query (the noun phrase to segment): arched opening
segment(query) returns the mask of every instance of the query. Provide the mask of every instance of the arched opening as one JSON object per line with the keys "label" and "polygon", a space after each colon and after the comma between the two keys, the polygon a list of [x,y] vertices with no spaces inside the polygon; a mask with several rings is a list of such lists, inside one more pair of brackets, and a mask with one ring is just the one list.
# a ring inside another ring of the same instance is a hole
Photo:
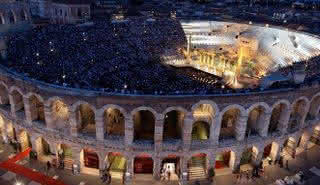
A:
{"label": "arched opening", "polygon": [[24,151],[30,147],[32,147],[32,146],[31,142],[30,137],[26,131],[22,131],[20,134],[20,142],[21,146],[19,147],[21,147],[21,151]]}
{"label": "arched opening", "polygon": [[294,138],[291,137],[285,141],[283,147],[282,155],[286,158],[291,159],[291,158],[295,158],[296,150],[296,142]]}
{"label": "arched opening", "polygon": [[40,138],[36,139],[36,150],[38,155],[38,159],[41,161],[48,161],[50,159],[51,155],[50,145],[48,143],[43,137],[38,137]]}
{"label": "arched opening", "polygon": [[192,129],[192,140],[205,140],[209,139],[210,133],[210,127],[208,123],[203,121],[198,121],[194,123]]}
{"label": "arched opening", "polygon": [[161,169],[160,171],[162,179],[161,180],[175,181],[179,180],[180,173],[180,159],[178,156],[174,155],[168,155],[168,157],[164,158],[161,163]]}
{"label": "arched opening", "polygon": [[259,135],[259,130],[262,129],[263,129],[264,122],[266,114],[266,111],[264,107],[260,106],[257,107],[250,111],[247,123],[246,131],[246,135],[247,137]]}
{"label": "arched opening", "polygon": [[147,110],[142,110],[138,112],[133,116],[134,124],[134,140],[135,142],[139,140],[141,141],[145,141],[153,143],[154,141],[154,135],[155,119],[153,113]]}
{"label": "arched opening", "polygon": [[65,169],[72,170],[73,161],[72,154],[72,150],[71,146],[64,144],[58,144],[57,147],[57,157],[58,157],[56,162],[56,166],[59,166],[64,168]]}
{"label": "arched opening", "polygon": [[15,90],[11,93],[13,99],[14,111],[17,117],[22,118],[20,119],[24,119],[25,115],[24,106],[23,98],[22,94],[19,93],[19,91]]}
{"label": "arched opening", "polygon": [[85,169],[88,168],[95,169],[99,169],[99,158],[96,152],[92,149],[86,148],[81,151],[82,163],[83,161],[82,166],[83,164],[84,169],[83,169],[85,173],[90,171],[90,169]]}
{"label": "arched opening", "polygon": [[10,10],[8,14],[9,18],[9,22],[11,23],[15,23],[16,21],[16,19],[14,13],[11,11]]}
{"label": "arched opening", "polygon": [[134,160],[134,173],[137,174],[153,174],[153,160],[151,156],[147,154],[142,154],[140,155],[135,157]]}
{"label": "arched opening", "polygon": [[196,155],[195,155],[191,157],[191,158],[188,162],[188,174],[189,180],[204,179],[208,176],[206,176],[207,159],[207,155],[205,153],[201,153]]}
{"label": "arched opening", "polygon": [[126,162],[127,162],[125,157],[120,153],[114,152],[110,152],[112,153],[109,153],[106,159],[106,168],[110,170],[109,171],[111,175],[111,179],[114,180],[122,181],[122,178],[124,174],[126,171]]}
{"label": "arched opening", "polygon": [[166,142],[178,142],[179,139],[181,141],[183,133],[184,119],[184,113],[180,111],[174,110],[167,113],[166,113],[164,121],[163,136],[163,141]]}
{"label": "arched opening", "polygon": [[106,139],[119,140],[123,140],[124,135],[125,131],[125,120],[124,116],[120,111],[120,110],[112,108],[108,108],[104,113],[104,125],[106,135],[105,137]]}
{"label": "arched opening", "polygon": [[271,134],[280,132],[279,128],[280,122],[282,119],[283,121],[285,116],[287,109],[288,111],[288,106],[286,104],[282,103],[279,104],[273,108],[270,120],[269,128],[268,129],[268,133]]}
{"label": "arched opening", "polygon": [[80,125],[79,132],[84,135],[87,136],[91,137],[96,138],[96,133],[95,118],[95,114],[94,112],[89,105],[86,104],[82,104],[78,106],[76,112],[76,120],[79,125]]}
{"label": "arched opening", "polygon": [[212,120],[214,115],[215,115],[215,111],[214,110],[210,104],[200,104],[193,112],[193,116],[195,119],[196,120],[208,120],[206,121]]}
{"label": "arched opening", "polygon": [[27,20],[27,16],[25,10],[21,10],[20,13],[21,19],[22,21],[26,21]]}
{"label": "arched opening", "polygon": [[1,84],[0,85],[0,101],[1,105],[7,107],[7,110],[11,109],[10,108],[9,96],[7,95],[9,94],[6,87]]}
{"label": "arched opening", "polygon": [[[251,147],[249,148],[248,148],[244,151],[243,152],[240,161],[240,170],[243,171],[248,171],[252,170],[254,165],[256,165],[258,154],[259,151],[258,150],[256,147]],[[243,170],[242,168],[247,168]]]}
{"label": "arched opening", "polygon": [[270,143],[272,144],[267,145],[264,149],[263,157],[262,161],[263,163],[263,167],[270,165],[271,165],[276,161],[279,150],[279,144],[275,142]]}
{"label": "arched opening", "polygon": [[313,145],[317,144],[318,146],[320,143],[320,127],[319,125],[315,127],[310,138],[310,139],[309,143]]}
{"label": "arched opening", "polygon": [[240,110],[236,108],[232,108],[234,109],[230,109],[223,114],[220,133],[219,139],[220,141],[223,140],[234,139],[235,137],[235,130],[236,125],[239,121],[240,115]]}
{"label": "arched opening", "polygon": [[70,130],[67,128],[71,127],[69,125],[69,110],[66,104],[60,100],[57,100],[53,102],[51,106],[51,113],[52,123],[56,124],[55,125],[55,128],[61,130]]}
{"label": "arched opening", "polygon": [[41,125],[45,125],[45,121],[44,106],[43,102],[40,101],[36,96],[32,95],[29,99],[30,106],[31,118],[32,121],[40,124]]}
{"label": "arched opening", "polygon": [[302,100],[299,100],[293,105],[292,110],[290,117],[288,128],[288,130],[291,134],[292,133],[298,130],[300,125],[301,125],[303,120],[302,120],[304,115],[306,111],[307,102],[305,100],[301,99]]}
{"label": "arched opening", "polygon": [[320,117],[320,95],[316,97],[311,101],[310,106],[306,119],[306,121],[313,120],[317,118],[319,119]]}
{"label": "arched opening", "polygon": [[235,159],[235,153],[231,151],[225,151],[216,155],[215,164],[215,170],[216,176],[219,175],[232,174],[232,171],[234,167]]}

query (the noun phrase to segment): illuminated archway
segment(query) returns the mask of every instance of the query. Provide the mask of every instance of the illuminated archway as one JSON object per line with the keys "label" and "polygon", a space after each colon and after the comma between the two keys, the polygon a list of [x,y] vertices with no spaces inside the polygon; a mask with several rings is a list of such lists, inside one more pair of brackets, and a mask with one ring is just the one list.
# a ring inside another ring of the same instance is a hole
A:
{"label": "illuminated archway", "polygon": [[99,169],[99,158],[98,154],[92,149],[86,148],[82,150],[81,153],[80,157],[82,158],[83,165],[86,169],[87,168]]}
{"label": "illuminated archway", "polygon": [[29,99],[30,107],[31,117],[31,121],[37,122],[41,124],[45,125],[45,121],[44,106],[43,102],[41,102],[35,95],[31,95]]}
{"label": "illuminated archway", "polygon": [[280,121],[280,120],[284,120],[285,115],[289,108],[285,103],[279,103],[278,105],[273,108],[270,120],[269,128],[268,129],[268,133],[270,134],[278,132],[280,132],[279,124],[281,124]]}
{"label": "illuminated archway", "polygon": [[297,130],[302,123],[303,121],[303,117],[306,112],[307,101],[303,99],[301,99],[299,100],[293,104],[291,113],[289,122],[288,129],[289,132],[293,132]]}
{"label": "illuminated archway", "polygon": [[238,124],[241,113],[239,109],[237,108],[231,108],[224,113],[222,117],[221,129],[220,132],[219,140],[230,139],[234,139],[235,137],[236,128],[235,128],[237,123]]}
{"label": "illuminated archway", "polygon": [[69,126],[70,128],[69,121],[69,110],[67,106],[63,101],[59,100],[55,100],[51,105],[51,115],[52,121],[55,126],[55,128],[60,129],[66,129],[66,131]]}
{"label": "illuminated archway", "polygon": [[115,139],[124,137],[125,123],[125,119],[123,114],[119,109],[113,108],[109,108],[104,111],[104,126],[106,134],[106,138],[113,139],[111,138]]}
{"label": "illuminated archway", "polygon": [[181,140],[182,138],[184,123],[184,113],[180,111],[174,110],[171,111],[165,114],[163,132],[163,139],[164,141],[173,140]]}
{"label": "illuminated archway", "polygon": [[258,132],[262,129],[264,122],[267,111],[263,106],[258,106],[256,107],[250,111],[247,123],[246,132],[246,136],[248,137],[252,135],[257,135],[261,134]]}
{"label": "illuminated archway", "polygon": [[210,125],[206,122],[202,121],[198,121],[194,123],[192,129],[192,140],[208,140],[210,136]]}
{"label": "illuminated archway", "polygon": [[91,137],[96,138],[96,131],[95,118],[95,114],[91,107],[87,104],[81,104],[77,107],[76,112],[76,120],[80,127],[79,130],[80,133]]}
{"label": "illuminated archway", "polygon": [[147,154],[143,154],[136,156],[134,159],[134,173],[137,174],[153,174],[153,160],[151,156]]}
{"label": "illuminated archway", "polygon": [[204,179],[208,176],[206,175],[207,165],[207,155],[204,153],[198,153],[200,154],[193,155],[189,161],[188,162],[188,168],[189,176],[188,174],[189,180]]}

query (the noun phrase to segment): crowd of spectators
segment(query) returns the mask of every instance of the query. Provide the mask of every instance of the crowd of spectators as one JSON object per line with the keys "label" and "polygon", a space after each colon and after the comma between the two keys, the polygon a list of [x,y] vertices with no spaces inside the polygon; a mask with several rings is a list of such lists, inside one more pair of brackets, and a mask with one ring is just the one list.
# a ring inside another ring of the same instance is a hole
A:
{"label": "crowd of spectators", "polygon": [[[166,49],[178,48],[186,46],[186,38],[179,22],[171,18],[151,19],[138,17],[127,20],[115,21],[99,21],[90,26],[62,25],[51,25],[36,28],[24,33],[16,33],[10,36],[8,40],[8,54],[7,59],[3,63],[15,71],[23,74],[31,78],[54,84],[70,87],[93,89],[97,88],[112,92],[119,91],[125,89],[129,91],[142,91],[145,93],[152,93],[157,92],[166,94],[193,91],[205,91],[220,88],[221,84],[215,77],[207,73],[196,70],[190,69],[186,72],[179,72],[175,69],[160,62],[160,56]],[[212,79],[209,81],[202,81],[193,77],[199,75],[204,79]]]}

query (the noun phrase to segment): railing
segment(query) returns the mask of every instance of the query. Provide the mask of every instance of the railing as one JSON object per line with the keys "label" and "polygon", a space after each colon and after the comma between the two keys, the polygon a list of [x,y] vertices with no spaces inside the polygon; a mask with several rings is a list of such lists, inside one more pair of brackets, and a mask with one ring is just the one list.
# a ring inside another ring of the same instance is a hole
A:
{"label": "railing", "polygon": [[211,143],[210,143],[209,139],[205,140],[192,140],[191,145],[191,150],[209,149],[207,148],[209,148]]}
{"label": "railing", "polygon": [[135,150],[153,150],[154,148],[154,142],[151,140],[136,140],[132,143],[134,144],[132,145]]}
{"label": "railing", "polygon": [[163,141],[163,145],[162,147],[164,151],[179,151],[177,150],[181,149],[182,145],[182,140],[180,139],[167,139],[169,140],[165,140]]}

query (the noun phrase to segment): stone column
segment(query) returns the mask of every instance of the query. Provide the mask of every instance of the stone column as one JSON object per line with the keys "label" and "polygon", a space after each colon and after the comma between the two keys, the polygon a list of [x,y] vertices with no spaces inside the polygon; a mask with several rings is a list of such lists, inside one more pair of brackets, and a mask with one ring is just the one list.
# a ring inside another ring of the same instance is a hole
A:
{"label": "stone column", "polygon": [[220,121],[219,116],[215,116],[217,117],[213,117],[212,120],[210,127],[210,139],[209,137],[211,145],[218,145],[219,141],[219,137],[221,126],[221,119]]}
{"label": "stone column", "polygon": [[132,118],[125,117],[125,139],[124,144],[125,142],[126,149],[129,149],[130,145],[131,147],[133,142],[134,136],[134,124]]}
{"label": "stone column", "polygon": [[188,162],[190,157],[186,156],[184,156],[180,158],[181,164],[181,176],[180,178],[182,182],[182,184],[185,184],[187,182],[188,178]]}
{"label": "stone column", "polygon": [[291,108],[284,110],[284,112],[282,112],[280,118],[278,128],[279,126],[279,132],[280,130],[281,134],[285,134],[287,132],[290,116],[291,112]]}
{"label": "stone column", "polygon": [[187,114],[184,121],[183,136],[183,150],[185,151],[189,151],[191,146],[192,139],[191,135],[192,133],[192,129],[193,119],[191,113],[189,114]]}
{"label": "stone column", "polygon": [[54,129],[55,126],[54,125],[52,118],[52,114],[51,105],[48,105],[44,104],[44,111],[46,126],[48,129]]}
{"label": "stone column", "polygon": [[303,113],[301,117],[301,124],[299,126],[300,129],[305,127],[306,126],[307,126],[305,122],[305,120],[307,116],[309,109],[310,105],[308,105],[303,108]]}
{"label": "stone column", "polygon": [[78,128],[79,128],[76,117],[76,112],[74,111],[69,110],[69,117],[70,127],[71,125],[70,130],[71,136],[76,137],[78,137],[79,133],[78,132]]}
{"label": "stone column", "polygon": [[259,165],[263,158],[264,150],[265,149],[259,149],[259,152],[257,156],[256,161],[255,160],[256,165]]}
{"label": "stone column", "polygon": [[214,170],[215,169],[216,157],[216,153],[214,152],[212,153],[211,153],[206,157],[208,157],[207,172],[207,173],[210,178],[210,170]]}
{"label": "stone column", "polygon": [[269,126],[271,117],[271,113],[269,112],[265,113],[264,113],[259,121],[259,135],[262,137],[267,137],[268,133]]}
{"label": "stone column", "polygon": [[130,153],[127,157],[126,168],[126,174],[123,175],[126,175],[125,178],[126,183],[125,184],[131,183],[132,178],[134,174],[133,172],[135,171],[133,171],[134,167],[133,169],[134,161],[134,156],[131,154]]}
{"label": "stone column", "polygon": [[102,142],[104,141],[104,121],[103,114],[99,113],[97,113],[95,118],[96,128],[96,137],[97,141]]}
{"label": "stone column", "polygon": [[153,174],[153,178],[156,180],[160,180],[160,176],[161,162],[161,158],[159,157],[154,157],[153,161],[154,159]]}
{"label": "stone column", "polygon": [[73,165],[77,165],[78,169],[77,173],[76,171],[77,174],[81,173],[82,164],[81,159],[81,149],[77,146],[72,146],[72,153]]}
{"label": "stone column", "polygon": [[237,141],[242,141],[244,139],[246,130],[247,123],[248,117],[248,115],[240,115],[240,116],[237,121],[235,127],[235,136]]}
{"label": "stone column", "polygon": [[240,163],[242,152],[241,153],[237,152],[238,153],[235,153],[234,157],[235,157],[234,162],[233,169],[232,167],[233,172],[238,172],[240,168]]}
{"label": "stone column", "polygon": [[155,146],[154,144],[155,153],[161,152],[162,151],[163,139],[163,131],[164,117],[163,115],[159,115],[158,117],[157,115],[155,122],[155,127],[154,140]]}
{"label": "stone column", "polygon": [[10,103],[11,107],[10,105],[11,111],[11,115],[14,117],[16,117],[15,111],[16,113],[16,107],[13,95],[11,94],[9,94],[9,99]]}
{"label": "stone column", "polygon": [[35,106],[34,107],[32,103],[30,103],[30,98],[24,97],[23,98],[25,113],[25,117],[26,121],[29,126],[32,126],[32,121],[37,114],[37,110]]}

